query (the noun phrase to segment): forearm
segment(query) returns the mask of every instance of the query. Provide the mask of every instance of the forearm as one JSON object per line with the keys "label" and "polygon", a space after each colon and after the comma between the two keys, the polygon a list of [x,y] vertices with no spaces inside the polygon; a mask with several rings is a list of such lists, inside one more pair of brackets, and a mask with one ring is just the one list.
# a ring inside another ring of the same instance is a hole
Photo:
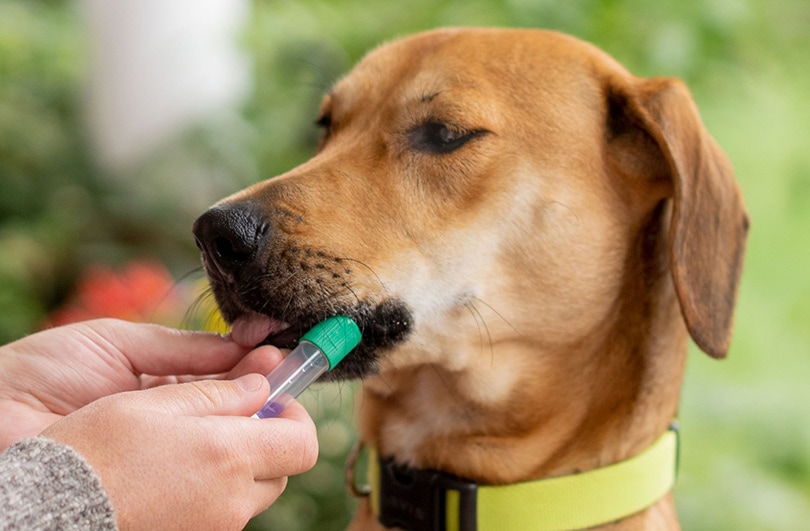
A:
{"label": "forearm", "polygon": [[58,528],[105,529],[117,529],[114,511],[99,478],[83,458],[71,448],[42,437],[23,439],[0,454],[0,530],[13,529],[54,529]]}

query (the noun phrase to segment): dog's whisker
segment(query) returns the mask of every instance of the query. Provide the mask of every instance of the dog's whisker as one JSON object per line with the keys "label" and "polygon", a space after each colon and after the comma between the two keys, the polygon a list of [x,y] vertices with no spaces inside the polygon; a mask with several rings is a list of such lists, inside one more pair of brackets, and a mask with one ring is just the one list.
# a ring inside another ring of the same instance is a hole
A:
{"label": "dog's whisker", "polygon": [[299,81],[298,85],[317,90],[320,93],[325,93],[329,91],[337,80],[337,73],[331,69],[325,68],[322,63],[312,60],[309,55],[300,55],[294,59],[316,74],[315,79],[311,79],[305,82]]}
{"label": "dog's whisker", "polygon": [[480,312],[475,308],[473,304],[468,302],[464,304],[464,306],[473,318],[475,321],[478,329],[479,341],[479,346],[481,350],[483,350],[484,342],[484,336],[482,328]]}
{"label": "dog's whisker", "polygon": [[516,333],[520,335],[522,333],[515,327],[497,310],[494,307],[483,300],[473,295],[472,298],[479,303],[485,306],[497,316]]}
{"label": "dog's whisker", "polygon": [[192,277],[196,275],[200,275],[201,276],[205,274],[204,267],[201,265],[195,268],[194,268],[180,276],[175,282],[175,286],[181,284],[187,281]]}
{"label": "dog's whisker", "polygon": [[439,380],[447,393],[454,402],[459,404],[463,404],[465,402],[458,395],[456,387],[446,380],[444,374],[440,371],[438,366],[432,363],[430,366],[438,380]]}
{"label": "dog's whisker", "polygon": [[244,296],[253,292],[261,289],[264,282],[269,279],[273,279],[273,274],[267,273],[262,275],[258,275],[250,280],[250,282],[245,283],[238,292],[239,296]]}
{"label": "dog's whisker", "polygon": [[341,291],[335,291],[334,298],[337,299],[339,295],[345,294],[346,292],[350,293],[358,304],[362,303],[359,295],[354,291],[350,285],[346,284],[346,285],[341,287],[345,288]]}
{"label": "dog's whisker", "polygon": [[[183,282],[192,274],[200,272],[203,268],[199,267],[185,274],[179,279],[174,280],[171,285],[153,306],[151,312],[150,320],[154,319],[154,315],[167,300],[175,293],[179,290]],[[184,317],[181,321],[181,326],[187,326],[187,322],[184,313]]]}
{"label": "dog's whisker", "polygon": [[[210,303],[214,296],[213,290],[209,287],[197,295],[184,314],[181,323],[181,328],[189,328],[192,323],[199,321],[204,323],[210,321],[216,314],[216,305]],[[198,313],[205,309],[206,315],[202,315],[201,319],[197,318]]]}
{"label": "dog's whisker", "polygon": [[483,352],[484,346],[484,334],[486,337],[486,341],[489,345],[491,363],[494,367],[495,358],[494,345],[492,341],[492,336],[484,318],[480,311],[472,302],[465,303],[465,305],[473,316],[479,329],[479,336],[481,344],[480,347]]}
{"label": "dog's whisker", "polygon": [[387,288],[385,284],[372,267],[363,262],[363,261],[351,258],[335,258],[339,262],[352,262],[357,264],[367,269],[375,278],[382,289],[384,293],[388,294]]}
{"label": "dog's whisker", "polygon": [[[393,385],[388,381],[386,379],[382,374],[379,374],[378,377],[381,382],[385,385],[390,392],[390,395],[395,398],[399,396],[395,392]],[[365,380],[363,380],[363,384],[365,387]]]}

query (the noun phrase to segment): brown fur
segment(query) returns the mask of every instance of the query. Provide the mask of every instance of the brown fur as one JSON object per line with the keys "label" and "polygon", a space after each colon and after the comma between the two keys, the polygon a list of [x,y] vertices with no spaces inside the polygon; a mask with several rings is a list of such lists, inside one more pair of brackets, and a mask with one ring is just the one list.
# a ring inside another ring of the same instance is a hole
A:
{"label": "brown fur", "polygon": [[[400,341],[378,351],[377,372],[366,376],[359,402],[361,439],[384,455],[417,467],[439,469],[486,484],[502,484],[595,469],[629,457],[651,445],[676,415],[689,333],[704,352],[722,358],[728,350],[748,220],[729,162],[705,130],[687,89],[677,79],[639,79],[595,47],[558,33],[531,30],[449,29],[417,35],[377,48],[331,90],[321,110],[332,123],[315,157],[286,175],[255,185],[220,204],[258,204],[272,226],[273,243],[263,257],[267,264],[286,264],[286,284],[265,282],[267,297],[286,297],[292,283],[298,291],[326,290],[336,307],[358,300],[373,304],[392,298],[404,301],[411,311],[410,332]],[[416,151],[407,132],[428,121],[446,123],[464,131],[487,131],[449,154]],[[659,529],[679,527],[670,496],[651,508],[609,529]],[[379,529],[364,503],[351,528]]]}

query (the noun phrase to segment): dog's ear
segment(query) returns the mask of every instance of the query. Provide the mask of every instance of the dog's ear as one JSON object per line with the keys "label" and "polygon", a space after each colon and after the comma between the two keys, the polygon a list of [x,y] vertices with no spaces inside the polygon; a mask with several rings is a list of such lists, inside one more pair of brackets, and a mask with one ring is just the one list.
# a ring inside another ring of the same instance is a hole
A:
{"label": "dog's ear", "polygon": [[742,267],[749,221],[738,185],[734,179],[731,163],[703,126],[696,107],[687,89],[680,81],[670,78],[644,79],[621,75],[608,83],[608,144],[623,147],[620,164],[637,174],[646,170],[645,179],[667,183],[665,194],[673,197],[672,216],[668,238],[670,268],[682,313],[692,338],[703,351],[715,358],[725,357],[729,348],[734,309]]}

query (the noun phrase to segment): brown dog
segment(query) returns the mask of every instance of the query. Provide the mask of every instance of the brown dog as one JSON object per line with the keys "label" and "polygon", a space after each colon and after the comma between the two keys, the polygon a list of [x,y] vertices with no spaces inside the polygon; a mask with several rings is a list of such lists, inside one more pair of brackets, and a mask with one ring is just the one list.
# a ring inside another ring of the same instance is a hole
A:
{"label": "brown dog", "polygon": [[[327,316],[342,312],[356,318],[364,332],[362,344],[332,373],[334,378],[365,378],[359,402],[362,441],[399,465],[438,470],[485,485],[505,485],[599,469],[643,452],[667,430],[677,410],[689,334],[713,358],[727,355],[749,221],[729,162],[705,130],[687,89],[676,79],[639,79],[593,46],[554,32],[528,30],[450,29],[421,34],[388,44],[371,53],[325,97],[319,115],[324,135],[315,157],[288,173],[253,186],[217,204],[195,223],[195,230],[219,305],[230,322],[256,311],[292,325],[265,341],[282,346],[291,346],[304,329]],[[611,525],[623,529],[678,528],[672,501],[666,494],[648,508]],[[353,526],[356,530],[382,527],[364,502]]]}

